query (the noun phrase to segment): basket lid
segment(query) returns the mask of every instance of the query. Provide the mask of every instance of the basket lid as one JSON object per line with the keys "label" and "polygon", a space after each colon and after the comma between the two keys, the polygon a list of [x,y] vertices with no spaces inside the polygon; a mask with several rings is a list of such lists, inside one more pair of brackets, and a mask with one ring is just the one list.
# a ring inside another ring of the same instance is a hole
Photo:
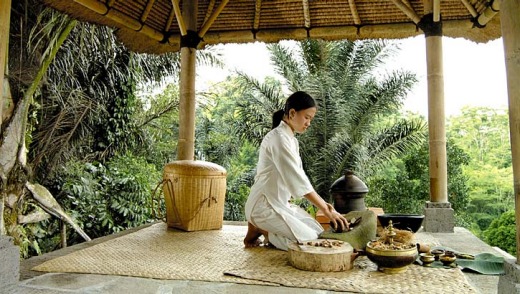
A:
{"label": "basket lid", "polygon": [[222,176],[226,176],[227,172],[223,167],[217,164],[211,162],[194,160],[180,160],[172,162],[165,165],[164,169],[164,173],[172,173],[186,175],[197,176],[218,175]]}

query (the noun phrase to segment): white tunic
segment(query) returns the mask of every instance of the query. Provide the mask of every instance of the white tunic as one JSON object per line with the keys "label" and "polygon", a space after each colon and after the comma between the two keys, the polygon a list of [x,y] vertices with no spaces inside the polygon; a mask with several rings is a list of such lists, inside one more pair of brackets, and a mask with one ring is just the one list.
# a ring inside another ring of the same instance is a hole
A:
{"label": "white tunic", "polygon": [[316,239],[323,229],[315,219],[302,209],[289,203],[290,198],[300,198],[314,190],[302,167],[302,163],[299,153],[299,145],[290,127],[283,120],[279,126],[269,132],[264,138],[260,147],[259,157],[255,179],[245,206],[245,212],[247,220],[257,227],[269,232],[269,242],[279,249],[286,250],[288,242],[297,240],[301,242],[308,240]]}

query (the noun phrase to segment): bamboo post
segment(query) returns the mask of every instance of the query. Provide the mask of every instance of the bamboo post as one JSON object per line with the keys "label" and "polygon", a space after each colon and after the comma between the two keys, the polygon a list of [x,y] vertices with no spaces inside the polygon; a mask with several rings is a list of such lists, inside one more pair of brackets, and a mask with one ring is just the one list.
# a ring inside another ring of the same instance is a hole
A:
{"label": "bamboo post", "polygon": [[[196,48],[184,45],[181,45],[181,62],[180,85],[179,127],[179,134],[177,160],[194,160],[195,127],[195,97],[196,57]],[[197,11],[198,1],[184,1],[182,9],[183,11],[182,15],[186,22],[188,33],[197,31]]]}
{"label": "bamboo post", "polygon": [[5,102],[4,99],[4,83],[6,83],[5,76],[7,72],[8,45],[9,37],[10,18],[11,6],[11,0],[2,0],[0,4],[0,68],[0,125],[3,120],[3,107]]}
{"label": "bamboo post", "polygon": [[520,83],[518,83],[520,76],[520,18],[517,17],[520,15],[520,3],[517,1],[501,1],[501,26],[504,48],[507,78],[509,109],[510,133],[512,156],[512,162],[514,182],[515,205],[516,225],[516,238],[517,258],[516,263],[519,264],[520,256],[520,239],[519,235],[520,229]]}
{"label": "bamboo post", "polygon": [[428,113],[429,135],[429,145],[430,157],[429,161],[430,179],[430,194],[431,202],[447,202],[447,168],[446,145],[444,95],[443,65],[442,36],[426,36],[426,43],[427,74],[428,94]]}
{"label": "bamboo post", "polygon": [[66,223],[62,220],[60,220],[60,238],[61,248],[66,248],[67,246],[67,230]]}
{"label": "bamboo post", "polygon": [[[11,7],[11,0],[4,0],[0,2],[0,124],[3,129],[3,107],[5,103],[4,95],[4,84],[8,84],[7,78],[4,76],[7,72],[8,45],[9,37],[10,17]],[[1,192],[0,197],[0,235],[5,235],[5,227],[3,215],[4,215],[4,201],[5,193]],[[7,92],[8,87],[5,88]]]}

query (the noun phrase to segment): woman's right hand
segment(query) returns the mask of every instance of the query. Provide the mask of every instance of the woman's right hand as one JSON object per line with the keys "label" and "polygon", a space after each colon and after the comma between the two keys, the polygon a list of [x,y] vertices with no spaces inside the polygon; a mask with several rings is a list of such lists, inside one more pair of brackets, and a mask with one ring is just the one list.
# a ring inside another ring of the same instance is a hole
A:
{"label": "woman's right hand", "polygon": [[347,219],[340,213],[335,210],[333,206],[329,203],[326,204],[326,209],[323,211],[325,216],[329,219],[334,229],[334,230],[339,231],[338,228],[341,228],[341,231],[348,231],[349,229],[349,223]]}
{"label": "woman's right hand", "polygon": [[313,191],[303,196],[307,199],[322,211],[323,211],[324,215],[328,218],[332,224],[334,229],[337,230],[340,228],[344,231],[347,231],[349,228],[349,223],[345,217],[334,209],[334,207],[329,203],[328,203],[320,196],[314,191]]}

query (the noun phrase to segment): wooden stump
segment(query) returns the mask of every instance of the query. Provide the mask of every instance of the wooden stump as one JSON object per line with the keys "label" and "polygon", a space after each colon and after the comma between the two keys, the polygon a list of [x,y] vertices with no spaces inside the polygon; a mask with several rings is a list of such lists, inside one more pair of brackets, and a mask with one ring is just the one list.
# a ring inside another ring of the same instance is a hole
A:
{"label": "wooden stump", "polygon": [[[290,264],[296,268],[309,271],[326,272],[333,272],[350,270],[353,266],[353,260],[355,256],[353,251],[353,247],[348,243],[344,242],[338,246],[328,247],[322,247],[305,244],[299,245],[295,242],[288,245],[288,251]],[[316,239],[309,242],[319,243],[325,240],[332,241],[336,241],[338,240],[324,239]]]}

